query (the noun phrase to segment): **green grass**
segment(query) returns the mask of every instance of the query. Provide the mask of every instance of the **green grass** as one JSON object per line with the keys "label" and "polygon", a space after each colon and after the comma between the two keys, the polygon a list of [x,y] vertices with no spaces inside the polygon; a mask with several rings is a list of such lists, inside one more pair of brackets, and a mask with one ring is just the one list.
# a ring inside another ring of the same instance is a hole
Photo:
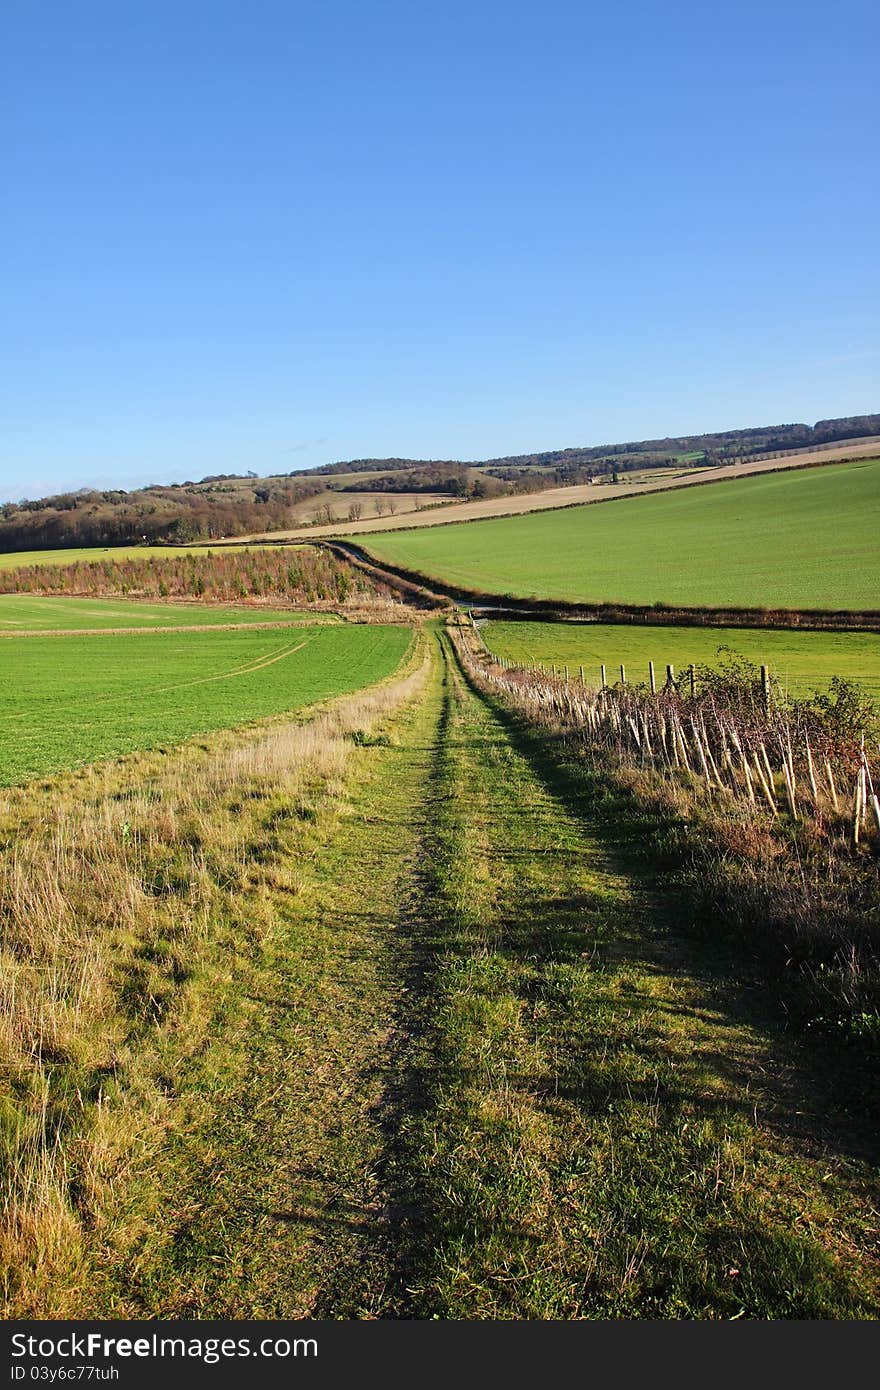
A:
{"label": "green grass", "polygon": [[292,609],[228,605],[158,603],[138,600],[62,597],[10,594],[0,596],[0,632],[140,627],[209,626],[221,624],[247,624],[271,622],[293,622],[307,618],[332,620],[331,615],[311,614]]}
{"label": "green grass", "polygon": [[[876,1293],[859,1171],[786,1142],[765,1116],[779,1120],[785,1105],[780,1044],[744,1013],[722,962],[715,985],[673,936],[674,909],[666,916],[656,880],[635,861],[642,828],[625,802],[610,804],[579,762],[561,763],[558,743],[461,690],[450,703],[435,789],[438,829],[430,865],[435,877],[437,936],[425,975],[432,984],[415,1094],[424,1101],[401,1125],[402,1208],[412,1245],[403,1265],[410,1302],[397,1315],[448,1318],[870,1318]],[[796,1097],[818,1135],[829,1113],[805,1083]]]}
{"label": "green grass", "polygon": [[[288,781],[286,757],[272,776],[224,782],[225,741],[205,756],[193,745],[178,760],[194,777],[166,776],[156,756],[108,770],[102,792],[63,778],[65,820],[52,819],[57,792],[34,787],[13,795],[50,884],[64,863],[66,892],[88,894],[64,936],[55,924],[68,902],[56,893],[8,895],[18,1014],[47,1037],[42,995],[26,1013],[34,972],[43,971],[66,1056],[21,1041],[40,1082],[32,1106],[61,1130],[67,1219],[53,1259],[27,1263],[30,1247],[15,1246],[19,1316],[296,1319],[871,1318],[877,1309],[876,1174],[850,1151],[859,1139],[826,1082],[800,1066],[789,1036],[763,1018],[752,979],[740,990],[731,959],[680,935],[681,903],[645,862],[646,824],[630,803],[612,795],[556,737],[527,727],[437,663],[422,698],[395,715],[340,726],[346,757],[316,755],[307,776]],[[19,957],[21,923],[34,900],[60,953]],[[104,952],[72,1024],[67,969],[72,944],[89,961]],[[91,874],[108,861],[120,901],[104,902]],[[79,845],[80,810],[93,832]]]}
{"label": "green grass", "polygon": [[768,664],[773,675],[793,693],[800,695],[826,688],[834,675],[856,682],[880,699],[880,634],[657,626],[637,626],[584,623],[490,622],[481,631],[490,651],[524,664],[567,665],[574,676],[583,665],[587,684],[599,685],[601,664],[606,665],[609,683],[619,679],[619,665],[624,663],[630,682],[647,682],[649,661],[653,660],[658,681],[663,682],[666,664],[671,663],[679,674],[690,664],[716,667],[731,651],[755,664]]}
{"label": "green grass", "polygon": [[370,535],[365,543],[374,556],[481,592],[589,602],[856,610],[876,608],[880,602],[880,459],[765,475],[529,515]]}
{"label": "green grass", "polygon": [[[67,565],[79,562],[91,562],[111,559],[115,561],[137,558],[153,558],[170,555],[195,554],[221,551],[229,547],[216,544],[194,544],[189,546],[161,547],[140,545],[62,549],[54,549],[0,553],[0,569],[7,570],[33,565]],[[260,545],[252,545],[243,548],[260,550]]]}
{"label": "green grass", "polygon": [[66,768],[295,710],[315,701],[363,688],[393,672],[411,643],[412,633],[404,627],[332,624],[282,632],[227,630],[181,633],[9,638],[0,649],[0,784],[13,784]]}

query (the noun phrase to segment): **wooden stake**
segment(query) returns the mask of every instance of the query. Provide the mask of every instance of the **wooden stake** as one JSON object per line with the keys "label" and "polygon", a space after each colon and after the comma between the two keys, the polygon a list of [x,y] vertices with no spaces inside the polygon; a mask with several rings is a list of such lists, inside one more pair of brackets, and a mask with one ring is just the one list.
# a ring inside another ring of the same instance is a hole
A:
{"label": "wooden stake", "polygon": [[773,793],[762,768],[760,760],[756,752],[753,755],[754,768],[757,774],[759,783],[770,808],[773,814],[776,815],[778,810]]}
{"label": "wooden stake", "polygon": [[814,804],[818,805],[818,789],[816,780],[814,766],[809,741],[806,739],[806,750],[808,773]]}
{"label": "wooden stake", "polygon": [[834,779],[830,763],[827,759],[824,759],[824,766],[830,790],[833,806],[835,813],[839,813],[839,802]]}
{"label": "wooden stake", "polygon": [[649,661],[649,674],[651,694],[656,696],[656,683],[654,663],[653,661]]}
{"label": "wooden stake", "polygon": [[695,745],[697,749],[702,767],[704,777],[708,787],[711,790],[713,782],[705,752],[699,732],[693,720],[691,722],[691,728]]}
{"label": "wooden stake", "polygon": [[763,761],[766,772],[769,785],[772,789],[775,784],[775,780],[763,742],[759,746],[759,750]]}
{"label": "wooden stake", "polygon": [[751,804],[755,805],[755,798],[752,780],[748,762],[744,752],[741,749],[741,762],[745,776],[748,797]]}

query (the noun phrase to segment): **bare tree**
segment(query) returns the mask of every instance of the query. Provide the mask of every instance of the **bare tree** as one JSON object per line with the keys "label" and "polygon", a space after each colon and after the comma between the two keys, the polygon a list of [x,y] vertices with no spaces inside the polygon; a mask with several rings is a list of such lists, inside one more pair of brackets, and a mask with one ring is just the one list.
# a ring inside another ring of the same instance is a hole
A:
{"label": "bare tree", "polygon": [[362,502],[358,501],[350,503],[348,510],[348,518],[349,522],[353,522],[357,521],[361,518],[363,510]]}
{"label": "bare tree", "polygon": [[393,497],[389,497],[388,502],[388,506],[390,514],[394,515],[396,511],[396,502]]}
{"label": "bare tree", "polygon": [[386,506],[384,498],[380,496],[375,499],[374,506],[376,515],[381,516],[385,515]]}

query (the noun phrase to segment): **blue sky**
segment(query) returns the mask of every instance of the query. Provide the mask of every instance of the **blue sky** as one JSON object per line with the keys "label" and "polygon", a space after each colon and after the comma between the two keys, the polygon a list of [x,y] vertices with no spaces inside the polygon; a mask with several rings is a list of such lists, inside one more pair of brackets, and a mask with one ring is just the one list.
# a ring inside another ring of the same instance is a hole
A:
{"label": "blue sky", "polygon": [[0,267],[0,497],[21,498],[80,484],[133,486],[221,472],[278,472],[356,456],[483,457],[548,448],[880,410],[876,51],[880,30],[875,3],[607,3],[351,0],[121,0],[5,0],[0,21],[0,137],[3,173]]}

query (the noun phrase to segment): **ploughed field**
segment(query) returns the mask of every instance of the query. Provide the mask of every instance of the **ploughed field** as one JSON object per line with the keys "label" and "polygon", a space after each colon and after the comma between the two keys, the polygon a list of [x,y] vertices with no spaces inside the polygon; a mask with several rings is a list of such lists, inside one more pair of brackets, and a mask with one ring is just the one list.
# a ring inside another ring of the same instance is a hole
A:
{"label": "ploughed field", "polygon": [[715,667],[735,656],[756,665],[765,664],[784,688],[799,696],[827,689],[834,676],[857,683],[880,704],[880,633],[808,632],[777,629],[701,628],[675,626],[631,626],[623,624],[512,622],[491,621],[481,631],[489,651],[524,665],[568,666],[570,674],[576,678],[582,665],[586,685],[599,686],[602,665],[606,666],[609,685],[620,679],[619,665],[625,664],[627,680],[635,684],[649,681],[649,662],[654,661],[657,682],[663,684],[667,664],[672,664],[678,677],[690,664]]}
{"label": "ploughed field", "polygon": [[242,625],[312,621],[335,621],[334,615],[308,612],[287,608],[235,605],[211,605],[203,603],[155,603],[139,600],[80,598],[21,594],[0,594],[0,633],[13,633],[17,631],[110,629]]}
{"label": "ploughed field", "polygon": [[370,536],[364,545],[378,559],[487,594],[587,602],[708,607],[869,610],[880,607],[880,460],[873,459],[794,472],[774,473],[556,511]]}
{"label": "ploughed field", "polygon": [[412,633],[406,627],[332,623],[275,630],[214,628],[200,631],[13,637],[0,643],[0,784],[9,785],[90,762],[293,711],[320,700],[368,687],[393,672],[411,645]]}

